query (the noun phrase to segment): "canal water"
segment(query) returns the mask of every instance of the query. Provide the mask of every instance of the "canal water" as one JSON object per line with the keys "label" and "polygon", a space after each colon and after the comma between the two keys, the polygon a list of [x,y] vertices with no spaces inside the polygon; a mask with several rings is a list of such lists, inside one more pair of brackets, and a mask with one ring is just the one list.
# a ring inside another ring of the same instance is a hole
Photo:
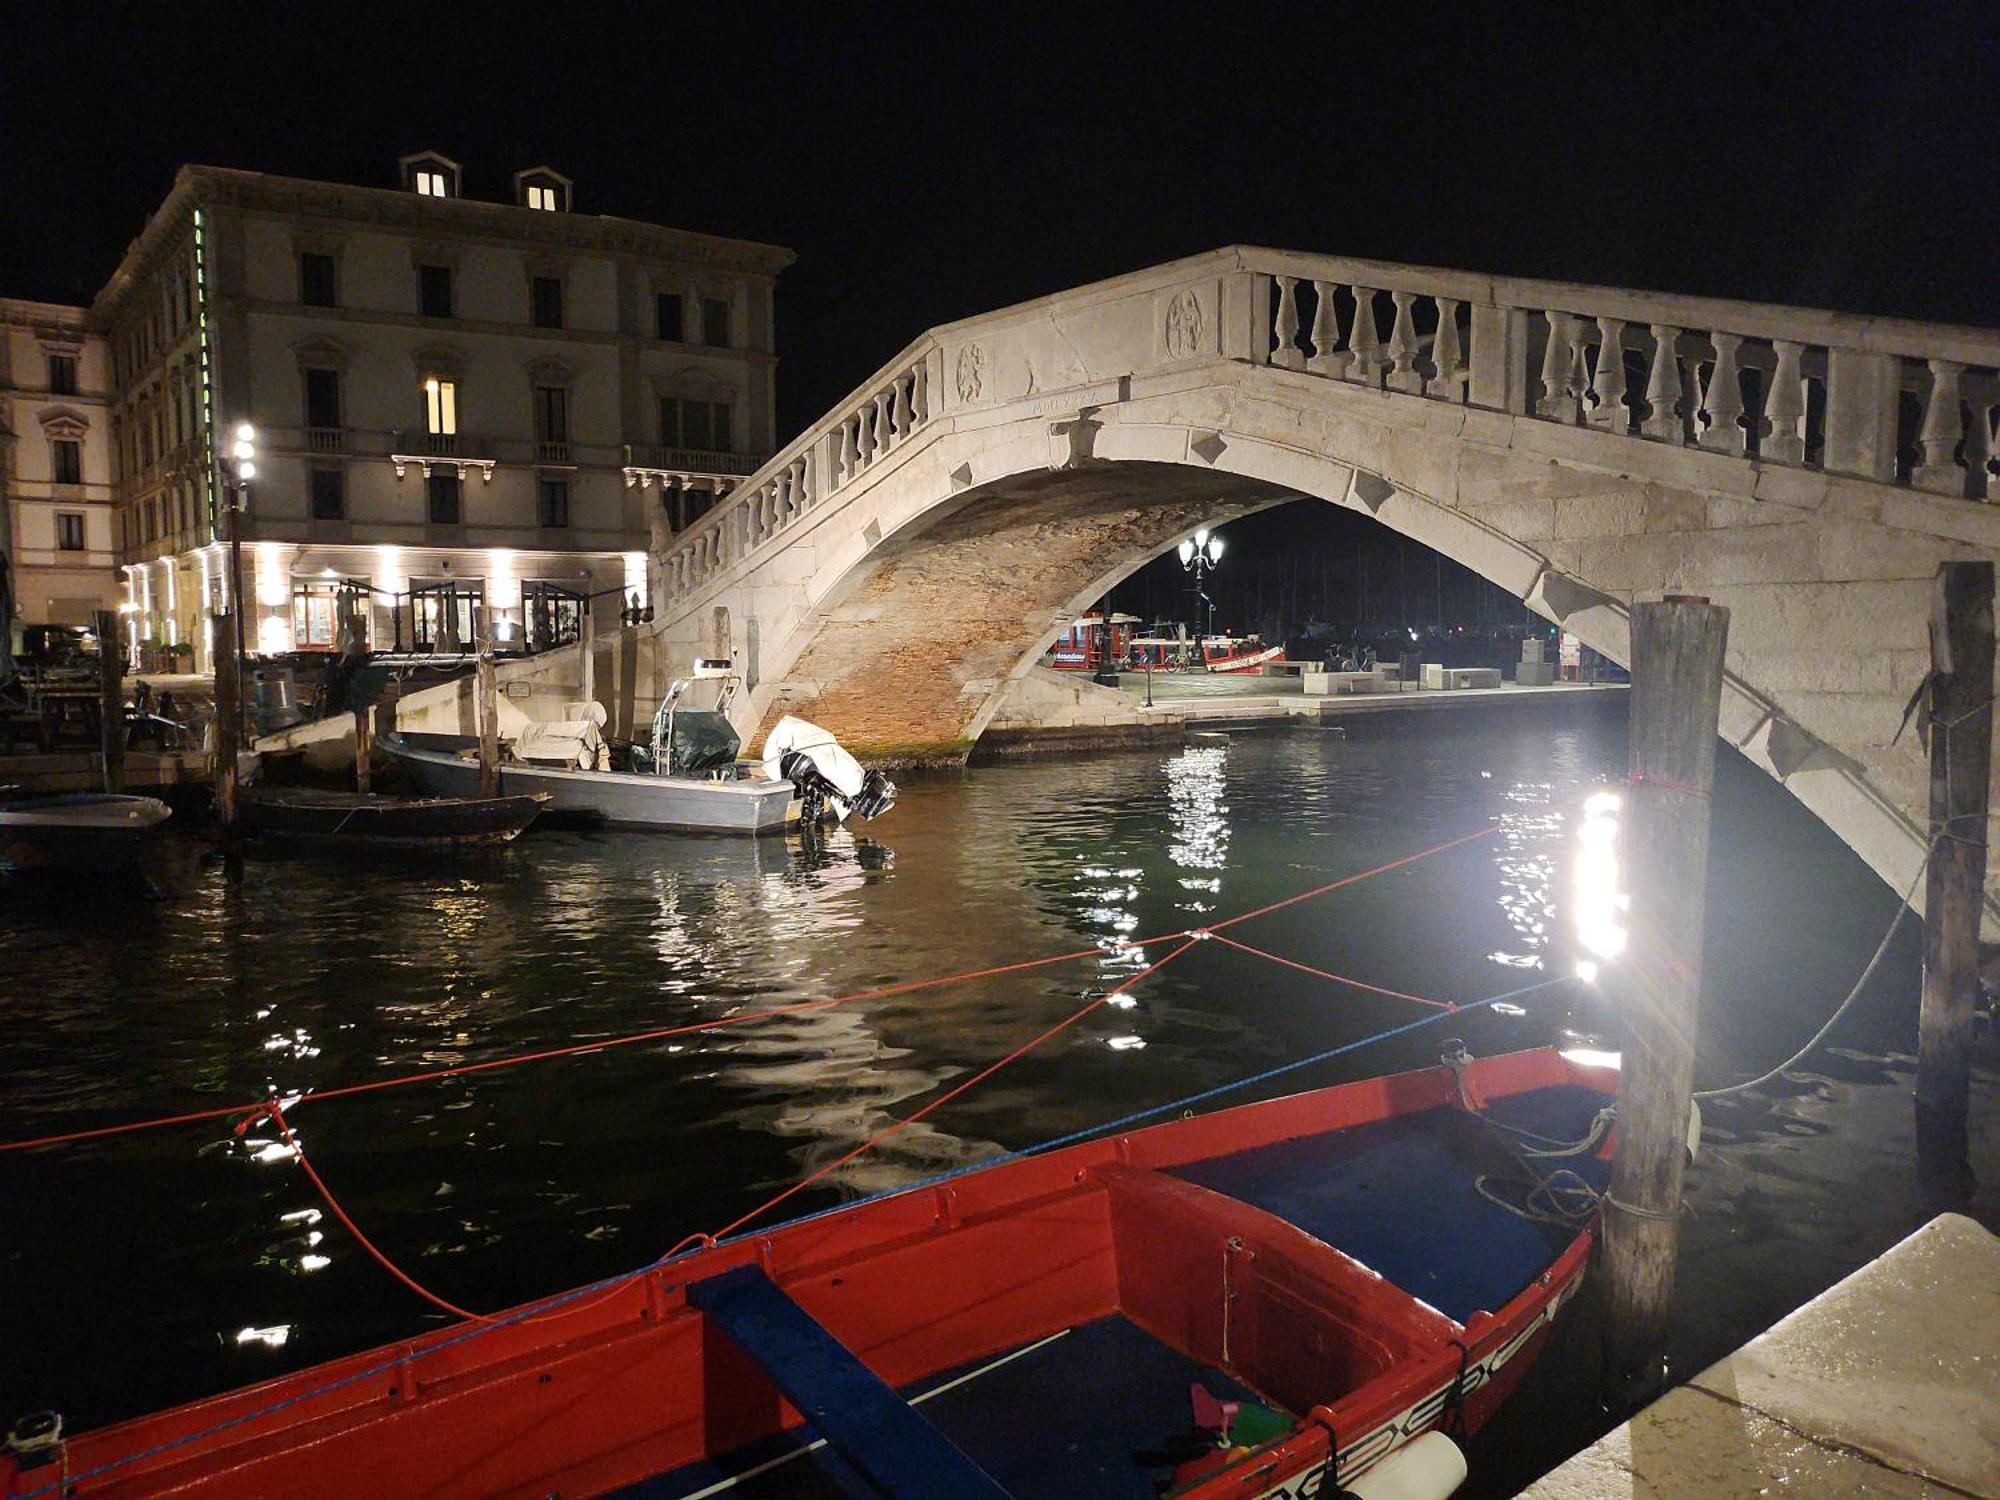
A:
{"label": "canal water", "polygon": [[[1465,1002],[1574,971],[1583,802],[1623,779],[1623,705],[1610,698],[1576,705],[1383,716],[1349,727],[1201,736],[1185,748],[974,770],[910,782],[891,816],[820,846],[548,832],[472,857],[252,856],[235,883],[199,838],[165,840],[149,892],[0,884],[0,1138],[12,1139],[712,1019],[1083,949],[1075,961],[298,1108],[292,1116],[312,1159],[369,1234],[421,1279],[459,1304],[485,1310],[642,1265],[691,1232],[717,1229],[1052,1025],[1167,951],[1138,940],[1199,926],[1496,824],[1499,833],[1245,923],[1234,935],[1297,961],[1424,996]],[[273,1131],[212,1122],[0,1158],[0,1418],[52,1406],[81,1428],[241,1384],[439,1324],[332,1223]],[[1922,1221],[1907,1122],[1919,948],[1908,923],[1866,997],[1809,1069],[1708,1111],[1704,1157],[1693,1174],[1673,1360],[1684,1374],[1748,1337]],[[1207,943],[784,1205],[787,1216],[1040,1142],[1436,1013]],[[1779,788],[1726,752],[1718,774],[1700,1084],[1759,1073],[1807,1038],[1852,984],[1896,907],[1893,894]],[[1475,1494],[1504,1494],[1600,1429],[1589,1298],[1562,1325],[1535,1377],[1474,1446]],[[1484,1054],[1583,1033],[1616,1046],[1617,1018],[1591,988],[1568,981],[1501,1011],[1449,1018],[1283,1080],[1287,1089],[1433,1062],[1449,1036]],[[1983,1072],[1974,1106],[1990,1124],[2000,1102]],[[2000,1222],[1990,1186],[1972,1210]],[[1985,1130],[1988,1183],[2000,1159]]]}

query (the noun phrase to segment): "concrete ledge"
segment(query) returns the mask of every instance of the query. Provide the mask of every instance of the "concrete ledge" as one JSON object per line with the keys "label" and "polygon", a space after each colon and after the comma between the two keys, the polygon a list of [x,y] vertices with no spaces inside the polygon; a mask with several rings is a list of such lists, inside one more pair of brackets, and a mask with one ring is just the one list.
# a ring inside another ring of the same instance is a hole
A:
{"label": "concrete ledge", "polygon": [[1535,1500],[1618,1500],[1772,1494],[1926,1496],[1947,1493],[2000,1498],[2000,1363],[1993,1332],[2000,1315],[2000,1239],[1970,1219],[1949,1213],[1938,1218],[1522,1492]]}

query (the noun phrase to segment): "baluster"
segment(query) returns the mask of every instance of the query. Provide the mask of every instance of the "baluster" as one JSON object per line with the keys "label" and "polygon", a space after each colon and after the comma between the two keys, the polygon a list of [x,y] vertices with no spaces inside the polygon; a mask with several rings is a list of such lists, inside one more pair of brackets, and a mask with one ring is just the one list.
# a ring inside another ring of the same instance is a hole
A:
{"label": "baluster", "polygon": [[912,383],[912,406],[915,422],[921,423],[929,420],[928,389],[927,376],[928,364],[927,360],[920,360],[913,368]]}
{"label": "baluster", "polygon": [[1570,315],[1559,311],[1546,311],[1547,335],[1540,377],[1541,389],[1536,405],[1536,415],[1560,422],[1574,420],[1574,404],[1568,396],[1570,377]]}
{"label": "baluster", "polygon": [[839,472],[837,482],[844,484],[854,476],[859,462],[856,425],[854,419],[850,418],[842,421],[838,465]]}
{"label": "baluster", "polygon": [[1967,405],[1968,416],[1965,429],[1965,460],[1966,494],[1969,498],[1986,499],[1991,497],[1993,488],[1990,467],[1993,455],[1991,412],[1985,402],[1975,399]]}
{"label": "baluster", "polygon": [[1315,316],[1311,332],[1314,353],[1306,366],[1312,372],[1337,378],[1342,375],[1352,357],[1350,352],[1332,347],[1339,341],[1338,315],[1334,303],[1336,284],[1317,279],[1314,284],[1317,296]]}
{"label": "baluster", "polygon": [[1951,360],[1933,359],[1928,362],[1933,379],[1919,436],[1920,460],[1911,473],[1913,485],[1937,493],[1962,496],[1965,490],[1965,473],[1959,469],[1954,457],[1963,432],[1960,410],[1960,379],[1965,365]]}
{"label": "baluster", "polygon": [[802,511],[810,507],[817,497],[818,475],[814,460],[817,449],[810,449],[800,455],[797,461],[798,480],[795,493],[798,501],[798,509]]}
{"label": "baluster", "polygon": [[1432,375],[1427,392],[1433,397],[1455,402],[1460,400],[1465,373],[1457,318],[1460,300],[1440,297],[1435,299],[1438,321],[1432,347]]}
{"label": "baluster", "polygon": [[872,406],[864,405],[855,415],[857,443],[857,473],[872,462],[875,449],[875,435],[871,424]]}
{"label": "baluster", "polygon": [[1414,294],[1406,291],[1391,291],[1395,312],[1389,348],[1393,368],[1387,382],[1389,388],[1409,393],[1421,393],[1424,381],[1417,362],[1418,350],[1412,307]]}
{"label": "baluster", "polygon": [[899,375],[893,383],[893,399],[891,411],[892,424],[895,435],[899,441],[909,436],[912,429],[911,414],[905,376]]}
{"label": "baluster", "polygon": [[1600,337],[1595,375],[1590,386],[1592,404],[1589,413],[1589,424],[1620,434],[1629,431],[1630,415],[1625,405],[1627,379],[1624,363],[1623,332],[1625,324],[1622,319],[1600,316],[1595,319]]}
{"label": "baluster", "polygon": [[1297,312],[1296,289],[1298,278],[1278,274],[1275,278],[1279,292],[1275,323],[1276,346],[1272,356],[1272,362],[1282,367],[1295,370],[1303,367],[1304,359],[1296,344],[1299,325]]}
{"label": "baluster", "polygon": [[1352,358],[1345,377],[1373,388],[1380,388],[1384,363],[1375,318],[1375,290],[1357,285],[1352,287],[1356,306],[1349,337],[1349,347]]}
{"label": "baluster", "polygon": [[1679,329],[1671,325],[1652,324],[1650,330],[1655,343],[1645,397],[1648,411],[1641,425],[1645,435],[1675,445],[1684,443],[1684,430],[1679,411],[1682,394],[1681,370],[1676,350]]}
{"label": "baluster", "polygon": [[1773,339],[1776,363],[1763,406],[1768,429],[1760,442],[1760,457],[1789,464],[1803,464],[1805,452],[1806,393],[1801,370],[1803,347],[1799,342]]}
{"label": "baluster", "polygon": [[1745,452],[1747,433],[1740,421],[1744,408],[1737,357],[1741,336],[1718,331],[1711,334],[1715,355],[1709,377],[1703,389],[1702,406],[1709,424],[1699,439],[1702,447],[1739,455]]}

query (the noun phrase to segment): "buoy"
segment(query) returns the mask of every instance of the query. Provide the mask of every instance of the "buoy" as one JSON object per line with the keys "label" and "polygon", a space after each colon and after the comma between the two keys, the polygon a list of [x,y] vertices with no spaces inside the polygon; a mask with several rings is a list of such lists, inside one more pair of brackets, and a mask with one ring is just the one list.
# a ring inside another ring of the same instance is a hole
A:
{"label": "buoy", "polygon": [[1392,1453],[1339,1493],[1357,1500],[1447,1500],[1467,1478],[1468,1469],[1464,1455],[1449,1436],[1432,1430]]}

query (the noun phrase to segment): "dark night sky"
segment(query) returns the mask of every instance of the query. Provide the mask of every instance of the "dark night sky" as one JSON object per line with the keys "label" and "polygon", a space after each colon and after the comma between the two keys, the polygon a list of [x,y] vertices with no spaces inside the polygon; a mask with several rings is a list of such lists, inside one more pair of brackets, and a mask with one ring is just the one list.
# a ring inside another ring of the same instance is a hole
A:
{"label": "dark night sky", "polygon": [[79,300],[98,287],[184,160],[391,186],[398,155],[432,146],[466,163],[471,196],[505,197],[512,169],[545,160],[577,178],[579,208],[776,241],[800,254],[779,285],[780,434],[792,434],[926,326],[1232,241],[1981,323],[2000,322],[1992,272],[2000,218],[2000,56],[1989,3],[1885,4],[1848,0],[1840,5],[1324,7],[749,5],[584,5],[536,9],[342,5],[10,7],[0,51],[0,293]]}

